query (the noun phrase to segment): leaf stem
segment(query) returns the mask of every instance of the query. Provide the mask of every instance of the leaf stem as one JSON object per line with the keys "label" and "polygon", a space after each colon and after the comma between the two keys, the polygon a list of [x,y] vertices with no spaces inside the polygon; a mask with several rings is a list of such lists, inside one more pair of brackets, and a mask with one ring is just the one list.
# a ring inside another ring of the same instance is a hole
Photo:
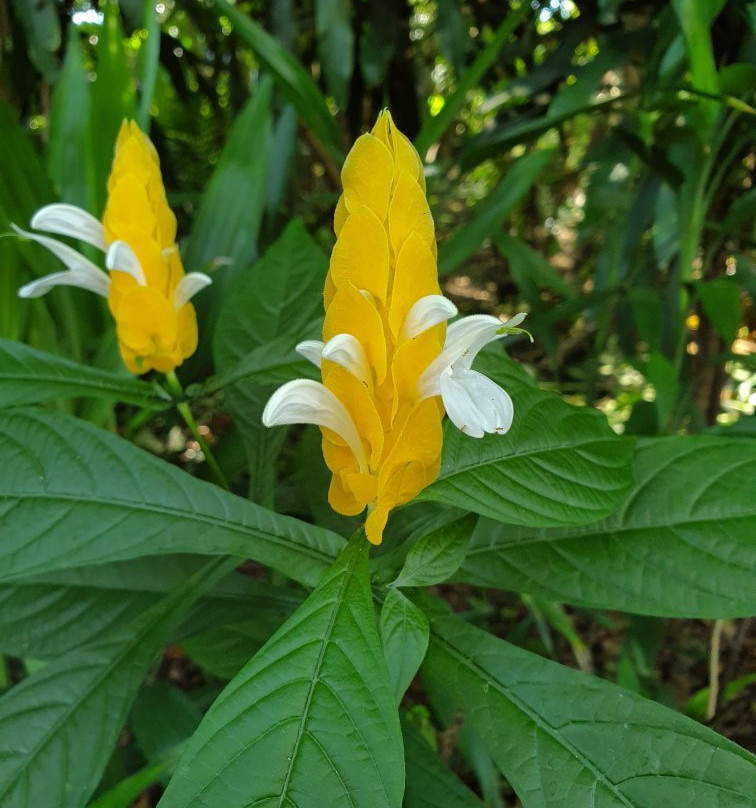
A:
{"label": "leaf stem", "polygon": [[711,638],[709,664],[709,693],[706,714],[706,720],[711,721],[715,715],[719,698],[719,683],[720,645],[721,637],[724,626],[724,619],[719,619],[714,622]]}
{"label": "leaf stem", "polygon": [[212,477],[218,485],[226,490],[230,491],[230,487],[207,442],[200,431],[186,399],[184,391],[174,371],[170,371],[165,376],[168,388],[173,397],[177,409],[194,438],[197,442],[208,464]]}

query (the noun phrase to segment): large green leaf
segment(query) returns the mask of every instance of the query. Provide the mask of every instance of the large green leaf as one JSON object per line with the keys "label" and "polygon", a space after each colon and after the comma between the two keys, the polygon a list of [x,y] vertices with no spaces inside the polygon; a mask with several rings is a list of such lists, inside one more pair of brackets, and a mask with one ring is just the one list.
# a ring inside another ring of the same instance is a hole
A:
{"label": "large green leaf", "polygon": [[598,523],[578,528],[535,530],[482,520],[475,530],[467,556],[455,578],[483,585],[529,592],[547,598],[594,607],[676,617],[732,617],[753,615],[756,604],[753,582],[756,571],[756,549],[753,541],[756,507],[752,484],[756,471],[756,442],[701,435],[650,439],[642,443],[635,456],[636,486],[619,511]]}
{"label": "large green leaf", "polygon": [[64,64],[53,92],[50,116],[50,135],[47,162],[49,174],[60,196],[62,201],[92,210],[95,204],[94,170],[90,123],[91,105],[91,84],[87,76],[81,48],[79,26],[69,25]]}
{"label": "large green leaf", "polygon": [[[163,556],[103,564],[25,578],[14,583],[0,585],[0,653],[46,660],[109,635],[120,628],[127,616],[146,610],[196,572],[207,560],[199,556]],[[251,620],[268,630],[266,640],[303,599],[298,589],[278,587],[233,573],[202,599],[176,633],[179,638],[193,637],[202,632],[221,631],[223,626]]]}
{"label": "large green leaf", "polygon": [[[314,336],[312,323],[322,308],[322,291],[327,265],[325,255],[309,235],[300,220],[294,219],[263,257],[238,279],[226,301],[215,333],[214,352],[216,366],[222,377],[228,373],[235,377],[240,363],[268,362],[268,351],[282,357],[285,369],[293,348],[303,338]],[[261,419],[263,408],[272,391],[271,386],[261,386],[259,378],[249,377],[226,388],[227,404],[242,434],[248,459],[251,498],[266,505],[272,504],[274,480],[274,460],[287,433],[282,429],[271,430],[263,426]],[[288,354],[281,354],[284,346]]]}
{"label": "large green leaf", "polygon": [[245,105],[235,121],[203,197],[182,255],[188,270],[200,270],[215,262],[230,264],[231,272],[235,273],[247,267],[257,257],[257,240],[265,204],[264,184],[272,123],[270,104],[272,91],[270,80],[262,79],[253,96]]}
{"label": "large green leaf", "polygon": [[596,678],[592,678],[504,642],[446,613],[432,619],[431,645],[422,670],[432,700],[447,721],[460,717],[480,735],[498,766],[514,787],[525,808],[642,808],[689,805],[723,808],[749,808],[756,792],[756,768],[753,757],[738,746],[681,714]]}
{"label": "large green leaf", "polygon": [[194,218],[191,230],[182,250],[182,257],[188,270],[218,270],[214,275],[212,286],[197,298],[195,305],[201,337],[197,351],[182,368],[182,375],[191,380],[204,377],[212,362],[212,338],[220,313],[235,279],[245,271],[258,256],[258,238],[266,203],[265,186],[271,142],[272,120],[272,81],[263,75],[251,97],[237,116]]}
{"label": "large green leaf", "polygon": [[316,584],[344,541],[329,531],[274,513],[195,478],[133,446],[122,439],[76,419],[56,413],[31,410],[0,413],[0,518],[4,530],[0,549],[0,581],[77,566],[159,554],[189,553],[250,556],[305,584]]}
{"label": "large green leaf", "polygon": [[125,44],[117,0],[102,0],[103,21],[97,37],[96,56],[96,80],[92,86],[91,105],[91,123],[93,156],[96,180],[95,190],[98,195],[97,211],[105,209],[106,181],[111,169],[116,138],[123,120],[133,118],[135,111],[135,84]]}
{"label": "large green leaf", "polygon": [[88,397],[102,397],[151,409],[167,409],[171,403],[170,396],[155,384],[151,384],[128,375],[123,375],[76,363],[49,353],[37,350],[16,341],[0,339],[0,407],[42,402],[59,398]]}
{"label": "large green leaf", "polygon": [[459,230],[446,242],[440,246],[438,265],[440,275],[446,275],[457,268],[479,248],[485,239],[494,236],[502,226],[516,204],[529,192],[539,175],[552,157],[553,152],[548,149],[534,152],[519,159],[489,196],[473,208],[470,221]]}
{"label": "large green leaf", "polygon": [[336,159],[340,159],[343,147],[338,127],[328,107],[325,99],[310,76],[294,56],[290,53],[259,25],[225,0],[213,0],[217,9],[233,23],[236,32],[249,46],[264,69],[270,73],[284,97],[294,106],[305,125],[329,150]]}
{"label": "large green leaf", "polygon": [[406,721],[402,725],[405,749],[406,769],[406,785],[403,808],[483,808],[483,804],[457,777],[444,763],[423,737]]}
{"label": "large green leaf", "polygon": [[222,373],[212,377],[202,384],[188,388],[189,395],[205,395],[231,386],[241,382],[264,386],[274,384],[279,385],[296,378],[320,378],[318,369],[294,350],[291,336],[284,335],[251,350],[243,355],[237,364],[232,365]]}
{"label": "large green leaf", "polygon": [[367,567],[368,546],[363,534],[356,534],[312,595],[229,685],[213,705],[188,746],[159,806],[163,808],[215,805],[226,808],[292,806],[303,808],[399,808],[404,784],[403,748],[398,718],[376,628]]}
{"label": "large green leaf", "polygon": [[[3,336],[18,337],[24,333],[24,315],[42,310],[44,314],[37,321],[34,337],[37,343],[45,342],[52,347],[68,349],[75,358],[80,353],[79,324],[71,301],[76,290],[61,288],[47,298],[30,301],[21,300],[17,295],[18,287],[30,279],[61,270],[60,262],[50,253],[27,239],[0,237],[0,259],[2,263],[0,274],[0,332]],[[54,194],[36,150],[17,120],[16,113],[0,99],[0,140],[4,146],[0,150],[0,233],[9,233],[11,222],[25,228],[38,208],[54,200]],[[55,334],[56,324],[60,330]]]}
{"label": "large green leaf", "polygon": [[57,808],[82,808],[100,779],[141,682],[171,629],[180,619],[186,608],[227,569],[228,562],[218,559],[210,562],[136,621],[89,645],[61,656],[10,690],[0,701],[0,803],[6,808],[36,808],[53,805]]}
{"label": "large green leaf", "polygon": [[523,382],[510,369],[512,362],[491,352],[479,356],[475,365],[484,369],[508,390],[514,402],[514,424],[506,435],[488,435],[481,439],[471,438],[449,423],[445,425],[442,467],[438,478],[419,498],[441,501],[513,524],[536,526],[576,525],[595,521],[609,514],[623,502],[632,482],[631,462],[632,442],[615,435],[597,410],[569,406],[555,394],[539,390]]}

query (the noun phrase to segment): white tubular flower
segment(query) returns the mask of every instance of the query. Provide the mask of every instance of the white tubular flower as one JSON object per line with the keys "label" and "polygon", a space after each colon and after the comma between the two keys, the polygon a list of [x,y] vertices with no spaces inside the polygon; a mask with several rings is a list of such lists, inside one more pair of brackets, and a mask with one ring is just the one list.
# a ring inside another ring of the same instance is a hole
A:
{"label": "white tubular flower", "polygon": [[275,391],[265,406],[262,417],[262,423],[267,427],[296,424],[312,424],[331,430],[352,450],[361,470],[367,469],[367,457],[355,423],[348,411],[335,394],[321,383],[304,379],[299,379],[288,382]]}
{"label": "white tubular flower", "polygon": [[295,351],[319,368],[322,366],[322,351],[325,344],[319,340],[306,340],[296,344]]}
{"label": "white tubular flower", "polygon": [[460,319],[448,327],[445,344],[442,352],[428,367],[418,383],[420,399],[440,395],[449,418],[461,431],[472,437],[482,438],[486,433],[503,434],[510,428],[513,418],[513,404],[508,394],[490,379],[479,372],[471,370],[471,366],[479,351],[489,343],[509,334],[522,332],[519,326],[527,315],[522,312],[505,323],[491,315],[473,315]]}
{"label": "white tubular flower", "polygon": [[[66,266],[66,270],[40,278],[21,287],[18,292],[19,296],[25,298],[40,297],[56,285],[67,285],[86,289],[104,297],[108,297],[110,285],[110,277],[93,263],[68,245],[49,237],[26,231],[11,223],[11,227],[19,235],[42,245],[52,253]],[[89,231],[81,231],[74,221],[65,234],[91,242]],[[58,207],[71,208],[67,205],[48,205],[34,217],[33,224],[39,219],[39,213]],[[65,224],[61,219],[54,230],[50,225],[46,229],[60,233],[64,232]],[[87,215],[85,211],[78,211],[82,214]]]}

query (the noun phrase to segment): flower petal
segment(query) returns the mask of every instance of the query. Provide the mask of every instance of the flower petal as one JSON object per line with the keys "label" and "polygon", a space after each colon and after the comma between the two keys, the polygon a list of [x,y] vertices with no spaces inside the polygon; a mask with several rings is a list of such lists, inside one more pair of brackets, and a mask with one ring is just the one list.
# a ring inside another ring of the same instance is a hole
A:
{"label": "flower petal", "polygon": [[306,359],[319,368],[322,366],[322,352],[324,344],[321,340],[306,340],[299,343],[295,346],[295,350]]}
{"label": "flower petal", "polygon": [[17,294],[22,297],[37,297],[42,295],[55,285],[69,285],[87,289],[107,298],[110,282],[110,278],[100,268],[69,246],[54,239],[25,231],[11,223],[11,226],[16,233],[40,244],[50,251],[66,265],[68,271],[56,273],[34,281],[22,287]]}
{"label": "flower petal", "polygon": [[130,245],[123,241],[115,241],[108,250],[106,256],[106,265],[109,271],[120,271],[129,275],[135,279],[140,286],[147,286],[145,274],[140,262]]}
{"label": "flower petal", "polygon": [[427,330],[453,317],[458,313],[458,309],[449,299],[442,295],[427,295],[417,300],[408,313],[404,321],[401,334],[403,339],[412,339]]}
{"label": "flower petal", "polygon": [[470,436],[480,438],[486,433],[504,434],[508,431],[512,423],[514,411],[510,396],[490,379],[479,372],[467,369],[458,369],[442,373],[440,380],[440,390],[446,411],[450,419],[461,431]]}
{"label": "flower petal", "polygon": [[212,279],[206,274],[199,272],[192,272],[183,276],[174,289],[173,296],[174,307],[178,309],[187,303],[196,294],[201,290],[212,283]]}
{"label": "flower petal", "polygon": [[461,369],[469,369],[480,350],[492,341],[504,337],[507,333],[500,333],[502,329],[519,325],[525,319],[526,313],[520,313],[504,323],[495,316],[482,314],[466,316],[448,326],[443,350],[427,369],[419,381],[418,386],[420,397],[424,398],[439,394],[439,380],[442,373],[454,365]]}
{"label": "flower petal", "polygon": [[370,370],[365,351],[358,339],[351,334],[337,334],[324,344],[322,351],[322,358],[340,365],[365,384],[370,381]]}
{"label": "flower petal", "polygon": [[265,406],[262,417],[263,424],[267,427],[290,424],[313,424],[330,430],[340,437],[350,448],[358,461],[361,471],[367,470],[367,462],[363,446],[353,419],[339,399],[321,383],[310,380],[300,379],[286,383],[273,394]]}
{"label": "flower petal", "polygon": [[107,250],[104,228],[100,221],[85,210],[69,204],[55,203],[44,206],[35,213],[30,222],[32,228],[75,238],[94,246],[103,252]]}

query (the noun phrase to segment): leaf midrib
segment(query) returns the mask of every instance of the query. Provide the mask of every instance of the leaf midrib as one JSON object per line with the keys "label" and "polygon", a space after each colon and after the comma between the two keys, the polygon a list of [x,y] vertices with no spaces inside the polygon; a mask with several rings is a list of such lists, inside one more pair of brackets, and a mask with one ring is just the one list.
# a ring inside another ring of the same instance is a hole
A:
{"label": "leaf midrib", "polygon": [[101,671],[84,690],[82,697],[71,704],[43,735],[39,742],[31,752],[27,752],[25,761],[5,787],[0,793],[0,798],[5,796],[37,755],[41,753],[44,748],[57,733],[59,728],[68,721],[75,712],[84,706],[85,702],[123,660],[138,645],[145,640],[146,635],[153,631],[158,623],[166,618],[166,613],[161,613],[160,617],[153,623],[147,623],[145,627],[137,633],[133,640],[125,643],[122,649]]}
{"label": "leaf midrib", "polygon": [[513,542],[491,544],[477,548],[473,548],[466,554],[465,559],[475,556],[492,552],[496,554],[520,547],[542,544],[554,544],[564,541],[615,534],[621,535],[638,530],[672,529],[697,525],[706,525],[714,522],[721,524],[731,520],[738,520],[756,516],[756,508],[752,511],[746,511],[740,514],[716,518],[712,517],[694,519],[692,518],[666,523],[661,521],[645,524],[611,526],[601,523],[582,526],[575,526],[575,530],[566,535],[553,537],[544,537],[532,536]]}
{"label": "leaf midrib", "polygon": [[[439,483],[446,482],[461,474],[474,470],[482,469],[488,466],[504,462],[508,463],[514,460],[527,459],[544,454],[575,451],[581,448],[598,444],[621,442],[617,439],[609,436],[602,438],[593,438],[570,444],[540,448],[504,456],[500,456],[477,463],[472,463],[462,466],[456,466],[452,472],[444,476],[439,476],[430,486],[435,486]],[[612,467],[617,470],[622,470],[625,466],[620,465]],[[582,487],[591,487],[586,484]]]}
{"label": "leaf midrib", "polygon": [[[334,558],[325,552],[277,535],[264,532],[261,528],[245,525],[209,515],[169,507],[158,507],[142,502],[112,498],[106,500],[72,494],[28,493],[10,494],[0,492],[0,504],[4,501],[16,502],[26,500],[74,503],[79,506],[83,504],[100,507],[113,507],[126,510],[132,513],[142,513],[172,516],[214,526],[221,526],[227,530],[246,536],[253,535],[262,540],[320,562],[326,567],[332,563]],[[9,581],[34,574],[34,568],[21,574],[8,577],[0,577],[0,580]],[[127,559],[133,557],[140,557],[138,552],[136,555],[105,557],[102,561]],[[165,553],[146,553],[150,555],[161,555]]]}
{"label": "leaf midrib", "polygon": [[[319,676],[337,617],[343,606],[343,598],[363,549],[361,546],[356,553],[354,552],[345,570],[344,578],[338,590],[334,608],[330,617],[310,682],[305,702],[291,753],[288,757],[288,765],[277,803],[277,808],[282,808],[284,801],[288,795],[288,789],[299,747],[305,732],[315,687],[319,680]],[[351,797],[347,792],[353,805],[355,805]]]}
{"label": "leaf midrib", "polygon": [[[63,375],[30,374],[1,372],[0,381],[26,384],[36,386],[42,383],[60,384],[77,388],[89,388],[117,393],[126,393],[132,398],[137,398],[141,401],[158,404],[162,407],[170,406],[170,402],[160,397],[147,384],[143,389],[140,382],[131,383],[127,380],[119,381],[98,378],[94,379],[85,377],[73,380]],[[92,369],[86,369],[89,373]]]}
{"label": "leaf midrib", "polygon": [[459,650],[436,631],[432,624],[431,633],[435,641],[446,649],[447,653],[482,680],[491,683],[503,699],[507,700],[537,726],[555,742],[575,758],[587,770],[592,773],[596,781],[602,784],[624,805],[630,808],[642,808],[642,806],[631,802],[620,792],[616,790],[615,784],[610,781],[580,752],[568,741],[560,736],[557,729],[536,713],[489,672]]}

